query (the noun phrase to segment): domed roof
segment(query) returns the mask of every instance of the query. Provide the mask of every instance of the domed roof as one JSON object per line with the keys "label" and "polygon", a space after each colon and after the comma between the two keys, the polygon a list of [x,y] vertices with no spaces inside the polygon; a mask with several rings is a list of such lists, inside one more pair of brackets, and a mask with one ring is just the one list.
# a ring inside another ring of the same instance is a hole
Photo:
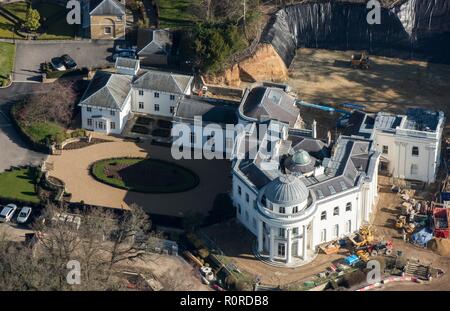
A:
{"label": "domed roof", "polygon": [[291,205],[300,204],[304,202],[308,199],[309,193],[308,189],[302,181],[298,178],[292,175],[283,175],[272,181],[266,186],[265,193],[266,199],[273,203],[278,204]]}
{"label": "domed roof", "polygon": [[311,163],[311,158],[308,152],[307,152],[303,150],[299,150],[295,152],[292,157],[292,162],[297,165],[307,165]]}

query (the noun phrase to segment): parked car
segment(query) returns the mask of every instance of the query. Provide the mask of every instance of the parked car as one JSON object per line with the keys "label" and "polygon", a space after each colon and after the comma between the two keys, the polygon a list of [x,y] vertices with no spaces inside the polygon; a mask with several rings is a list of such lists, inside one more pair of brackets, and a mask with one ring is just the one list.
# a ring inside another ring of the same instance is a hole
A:
{"label": "parked car", "polygon": [[5,206],[0,213],[0,222],[9,222],[17,208],[18,207],[14,204],[9,204]]}
{"label": "parked car", "polygon": [[77,67],[77,63],[67,54],[65,54],[61,56],[61,58],[66,68],[71,69],[76,69]]}
{"label": "parked car", "polygon": [[135,52],[128,51],[124,51],[124,52],[117,53],[113,55],[113,61],[117,61],[115,60],[119,57],[126,58],[130,58],[134,59],[136,58],[135,53]]}
{"label": "parked car", "polygon": [[31,207],[23,207],[20,212],[18,216],[17,217],[17,223],[22,224],[26,223],[31,215],[32,209]]}
{"label": "parked car", "polygon": [[60,71],[64,71],[68,68],[66,68],[62,59],[63,58],[57,57],[53,58],[52,58],[50,63],[55,70]]}
{"label": "parked car", "polygon": [[116,53],[125,52],[131,52],[135,53],[136,51],[136,47],[131,47],[124,45],[118,45],[115,47],[115,51]]}

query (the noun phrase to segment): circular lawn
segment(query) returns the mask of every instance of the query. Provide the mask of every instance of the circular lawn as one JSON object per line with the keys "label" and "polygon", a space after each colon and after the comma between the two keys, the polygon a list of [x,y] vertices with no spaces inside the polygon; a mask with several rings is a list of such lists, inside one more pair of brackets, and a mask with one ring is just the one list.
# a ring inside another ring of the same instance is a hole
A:
{"label": "circular lawn", "polygon": [[152,193],[170,193],[187,191],[197,186],[199,182],[198,176],[190,170],[176,164],[160,160],[140,158],[118,158],[114,159],[107,159],[94,162],[91,168],[91,172],[95,179],[111,186],[135,192]]}

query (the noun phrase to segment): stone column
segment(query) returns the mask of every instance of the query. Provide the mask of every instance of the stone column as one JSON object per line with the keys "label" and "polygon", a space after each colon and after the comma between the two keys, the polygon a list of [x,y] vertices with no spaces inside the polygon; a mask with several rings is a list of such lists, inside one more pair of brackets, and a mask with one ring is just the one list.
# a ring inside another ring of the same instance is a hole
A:
{"label": "stone column", "polygon": [[307,260],[307,225],[303,225],[303,238],[302,253],[303,251],[302,258],[303,260]]}
{"label": "stone column", "polygon": [[263,234],[264,236],[263,229],[263,223],[262,221],[258,221],[258,251],[260,254],[263,250]]}
{"label": "stone column", "polygon": [[287,240],[286,257],[286,263],[290,263],[291,261],[292,251],[291,247],[292,249],[291,237],[292,229],[288,228],[290,229],[286,229],[287,231]]}
{"label": "stone column", "polygon": [[274,228],[271,227],[270,230],[270,260],[273,261],[274,259],[274,249],[275,245],[274,240],[275,231]]}
{"label": "stone column", "polygon": [[[300,235],[297,236],[297,242],[296,240],[297,246],[297,254],[295,255],[299,256],[303,256],[302,251],[302,239],[300,239]],[[298,228],[299,233],[300,233],[300,229],[301,227]]]}

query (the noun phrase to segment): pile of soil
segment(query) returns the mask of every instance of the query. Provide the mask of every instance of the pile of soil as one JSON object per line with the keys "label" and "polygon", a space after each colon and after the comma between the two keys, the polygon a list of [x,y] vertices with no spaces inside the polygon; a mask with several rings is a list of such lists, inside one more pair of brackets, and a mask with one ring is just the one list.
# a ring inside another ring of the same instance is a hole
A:
{"label": "pile of soil", "polygon": [[446,257],[450,257],[450,239],[436,238],[435,238],[428,243],[428,248],[434,252],[442,256]]}

